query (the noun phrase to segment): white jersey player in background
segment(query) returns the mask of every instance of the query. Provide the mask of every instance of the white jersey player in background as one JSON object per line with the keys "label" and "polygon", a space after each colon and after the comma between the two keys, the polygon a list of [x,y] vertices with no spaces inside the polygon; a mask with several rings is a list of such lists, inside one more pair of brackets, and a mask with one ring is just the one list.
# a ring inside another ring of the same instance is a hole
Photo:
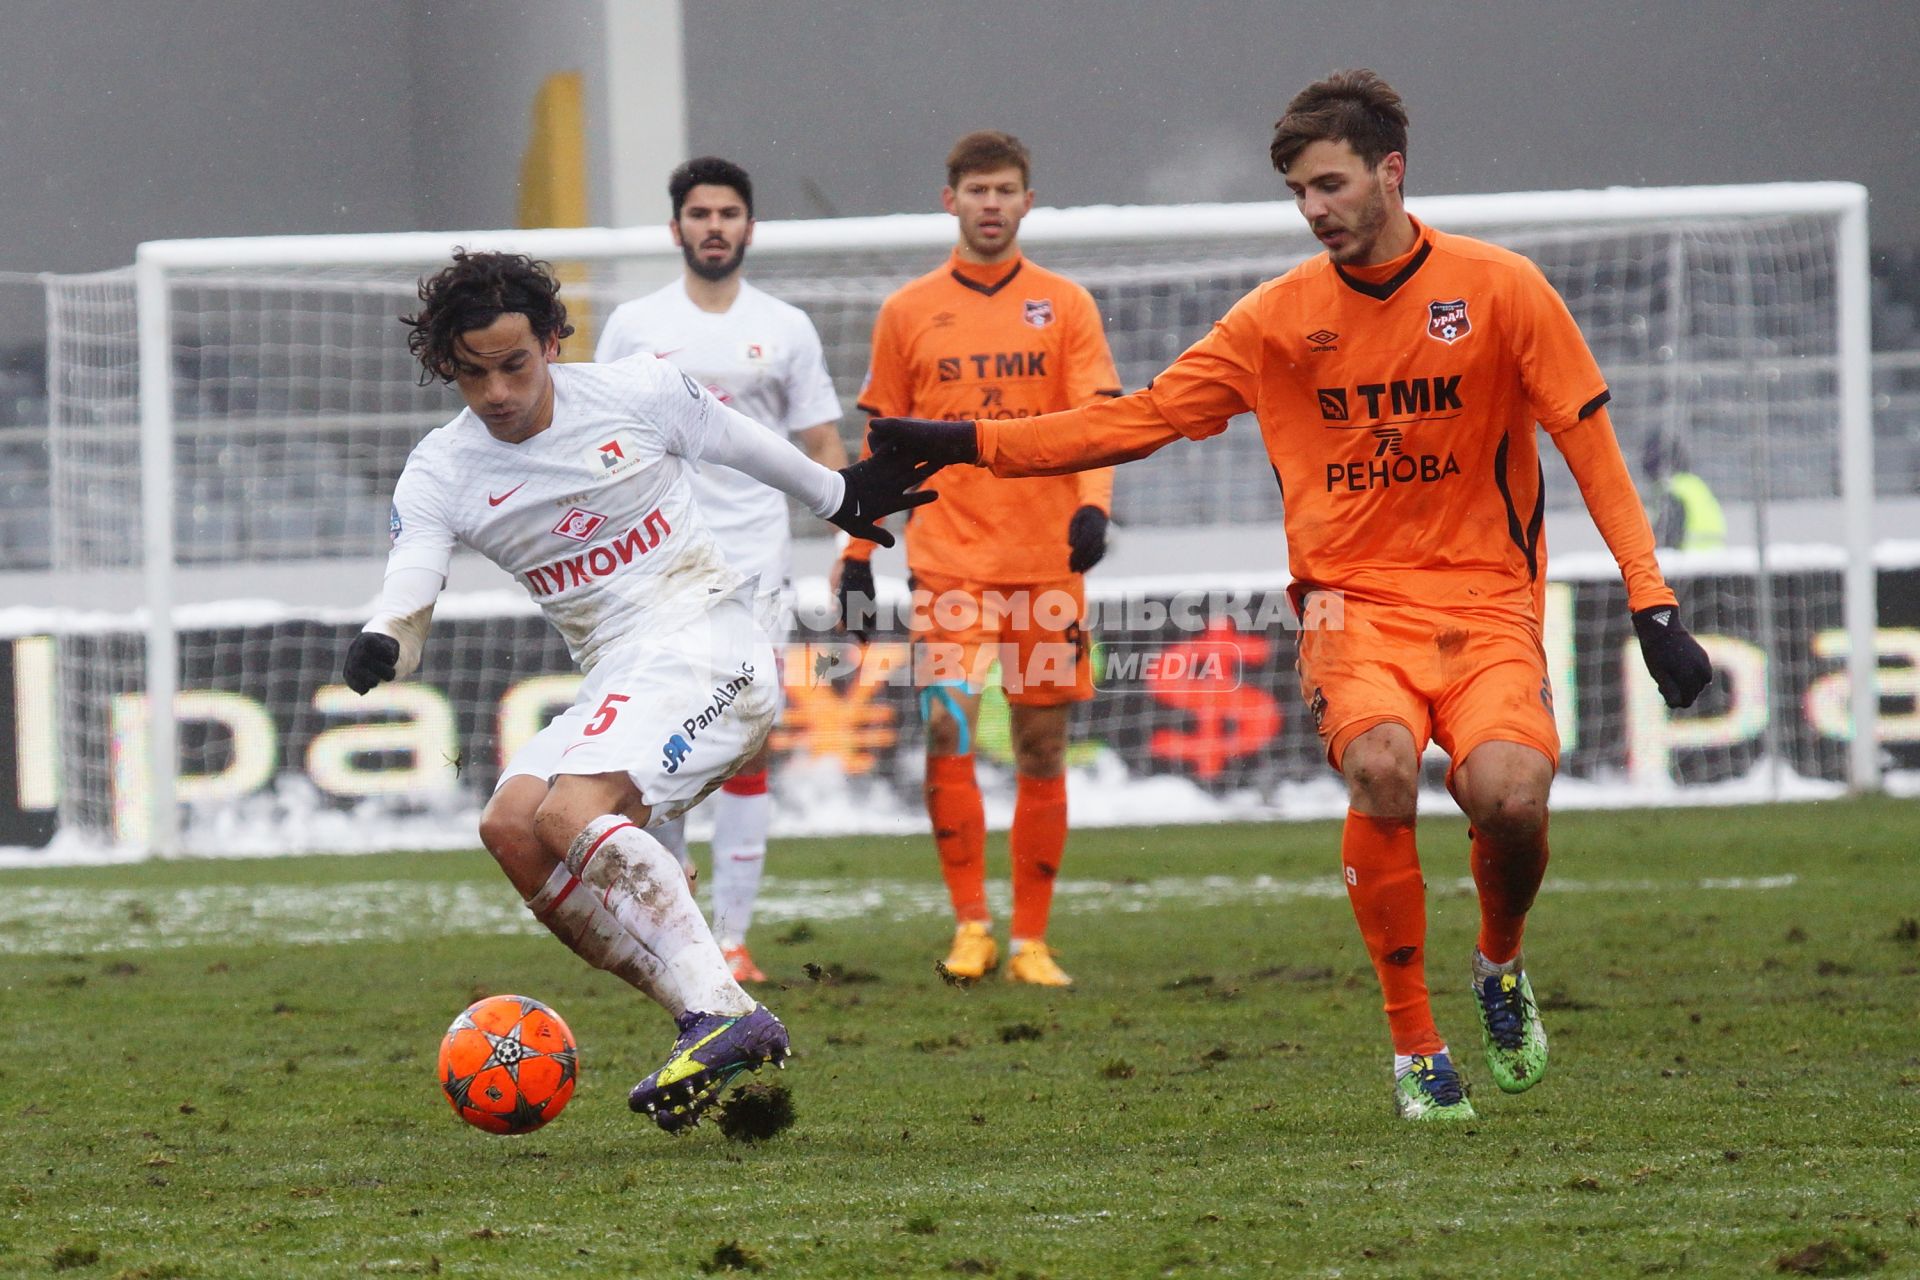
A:
{"label": "white jersey player in background", "polygon": [[[816,329],[804,312],[746,283],[740,271],[754,228],[752,181],[742,167],[717,157],[698,157],[676,168],[668,182],[674,217],[669,226],[685,260],[682,279],[614,309],[602,332],[594,358],[605,363],[643,352],[665,359],[706,387],[719,401],[791,440],[818,464],[837,469],[848,462],[837,424],[841,412]],[[725,783],[706,805],[713,817],[711,896],[712,926],[736,981],[766,980],[745,945],[764,866],[771,807],[765,750]],[[790,629],[790,538],[786,496],[729,467],[702,467],[690,476],[698,506],[731,566],[781,595],[779,642]],[[655,832],[686,863],[684,821]]]}
{"label": "white jersey player in background", "polygon": [[480,836],[537,918],[587,961],[630,982],[673,1014],[678,1035],[667,1061],[632,1090],[630,1104],[670,1132],[695,1124],[730,1078],[788,1055],[787,1030],[735,982],[674,858],[646,829],[680,815],[761,751],[779,702],[772,642],[755,619],[750,582],[728,564],[707,530],[687,480],[687,463],[734,466],[859,536],[875,537],[877,515],[932,500],[905,492],[932,471],[874,459],[831,472],[652,355],[609,364],[557,365],[560,341],[571,333],[551,270],[521,255],[456,252],[452,264],[423,282],[408,344],[429,376],[456,384],[468,408],[416,445],[395,488],[390,559],[375,617],[348,647],[343,679],[359,693],[415,670],[456,543],[468,545],[516,577],[563,637],[585,676],[576,702],[514,754],[482,816]]}

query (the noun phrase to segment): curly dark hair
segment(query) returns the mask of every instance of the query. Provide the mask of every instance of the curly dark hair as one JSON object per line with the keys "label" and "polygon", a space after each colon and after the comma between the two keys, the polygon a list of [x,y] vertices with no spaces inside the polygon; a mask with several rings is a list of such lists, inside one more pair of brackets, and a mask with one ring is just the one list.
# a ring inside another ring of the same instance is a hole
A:
{"label": "curly dark hair", "polygon": [[487,327],[507,312],[525,315],[535,337],[544,347],[549,340],[570,337],[574,332],[559,296],[560,286],[549,264],[518,253],[472,252],[457,247],[450,264],[418,284],[418,295],[423,305],[417,314],[399,317],[409,327],[408,348],[422,366],[421,386],[436,378],[446,384],[455,381],[457,343],[462,334]]}
{"label": "curly dark hair", "polygon": [[747,172],[739,165],[719,157],[704,156],[685,161],[670,174],[668,190],[673,210],[673,219],[677,222],[681,217],[687,197],[694,187],[700,185],[713,185],[730,187],[739,195],[749,218],[753,217],[753,184]]}
{"label": "curly dark hair", "polygon": [[1371,170],[1388,155],[1397,152],[1406,155],[1408,119],[1402,99],[1377,73],[1366,69],[1337,71],[1303,90],[1289,102],[1281,120],[1277,122],[1269,156],[1275,170],[1284,175],[1303,149],[1314,141],[1346,141]]}

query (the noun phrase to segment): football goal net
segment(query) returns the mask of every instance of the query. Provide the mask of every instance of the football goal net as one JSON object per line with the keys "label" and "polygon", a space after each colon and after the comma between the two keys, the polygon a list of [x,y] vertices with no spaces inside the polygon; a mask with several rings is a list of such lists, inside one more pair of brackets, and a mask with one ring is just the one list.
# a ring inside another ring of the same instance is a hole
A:
{"label": "football goal net", "polygon": [[[413,444],[460,408],[448,388],[420,385],[397,318],[455,246],[524,251],[557,265],[578,330],[564,356],[589,359],[599,322],[617,302],[676,278],[681,260],[662,227],[167,241],[143,245],[131,270],[48,280],[52,442],[52,587],[44,607],[5,614],[17,698],[40,709],[51,734],[20,755],[71,848],[156,853],[465,845],[503,759],[573,695],[567,654],[511,579],[458,563],[418,676],[359,699],[339,685],[339,656],[378,590],[393,484]],[[1883,577],[1913,583],[1913,550],[1873,545],[1866,191],[1847,183],[1429,197],[1409,204],[1430,225],[1507,245],[1537,261],[1570,306],[1610,382],[1613,418],[1632,466],[1658,449],[1706,480],[1726,512],[1725,546],[1662,555],[1718,675],[1697,708],[1669,713],[1640,666],[1618,578],[1556,453],[1545,446],[1549,656],[1565,757],[1555,802],[1626,805],[1816,796],[1879,786],[1883,768],[1920,769],[1910,734],[1883,749],[1876,671],[1914,668],[1913,627],[1886,627],[1875,600]],[[1077,712],[1072,785],[1077,821],[1135,822],[1337,813],[1342,802],[1295,687],[1280,495],[1252,422],[1208,442],[1178,444],[1118,471],[1114,513],[1120,551],[1090,579],[1101,693]],[[1285,203],[1034,211],[1021,230],[1029,254],[1091,289],[1127,388],[1142,387],[1248,290],[1318,249]],[[914,696],[893,677],[902,634],[842,661],[816,576],[804,575],[795,651],[807,654],[777,736],[776,831],[826,832],[916,825],[922,736]],[[747,264],[755,285],[808,311],[821,332],[852,443],[865,422],[854,409],[876,307],[893,288],[942,262],[954,234],[949,217],[917,216],[762,223]],[[990,696],[978,744],[992,815],[1012,806],[1004,707]]]}

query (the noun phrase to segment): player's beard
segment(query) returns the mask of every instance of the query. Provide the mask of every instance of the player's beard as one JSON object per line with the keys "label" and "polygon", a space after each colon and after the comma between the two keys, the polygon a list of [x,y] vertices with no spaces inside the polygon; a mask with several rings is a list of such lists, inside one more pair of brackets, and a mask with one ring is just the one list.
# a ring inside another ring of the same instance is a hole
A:
{"label": "player's beard", "polygon": [[702,278],[711,282],[720,282],[739,270],[743,263],[747,245],[743,243],[729,256],[716,262],[701,258],[699,245],[682,242],[683,257],[689,269]]}
{"label": "player's beard", "polygon": [[1353,265],[1371,256],[1380,238],[1388,217],[1384,189],[1377,184],[1365,203],[1356,209],[1343,227],[1348,237],[1346,245],[1336,251],[1330,251],[1329,256],[1336,264]]}
{"label": "player's beard", "polygon": [[962,226],[962,237],[970,250],[982,260],[991,261],[1004,261],[1014,253],[1019,223],[1015,220],[1003,219],[998,229],[999,234],[996,239],[989,239],[979,234],[977,227]]}

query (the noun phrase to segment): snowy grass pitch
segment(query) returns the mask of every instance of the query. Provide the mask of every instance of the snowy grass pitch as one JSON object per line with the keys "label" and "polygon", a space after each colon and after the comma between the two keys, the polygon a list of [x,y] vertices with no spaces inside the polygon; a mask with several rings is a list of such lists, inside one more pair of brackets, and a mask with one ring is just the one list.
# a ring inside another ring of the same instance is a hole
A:
{"label": "snowy grass pitch", "polygon": [[[1913,1012],[1920,1002],[1920,899],[1912,886],[1920,804],[1883,800],[1744,809],[1560,814],[1528,954],[1554,1048],[1550,1076],[1526,1096],[1500,1096],[1479,1063],[1464,964],[1475,926],[1460,822],[1423,824],[1437,1012],[1474,1084],[1482,1119],[1466,1131],[1425,1132],[1392,1120],[1379,1000],[1337,879],[1337,828],[1327,824],[1111,829],[1075,834],[1052,932],[1079,989],[947,988],[931,970],[948,933],[932,851],[924,838],[785,842],[774,850],[755,954],[774,979],[763,994],[794,1032],[793,1127],[761,1143],[730,1142],[712,1127],[672,1140],[626,1111],[625,1092],[671,1041],[665,1016],[575,960],[529,921],[484,855],[465,852],[0,871],[0,930],[11,1050],[0,1062],[0,1274],[97,1276],[582,1275],[953,1276],[1757,1274],[1832,1267],[1900,1273],[1920,1266],[1910,1155],[1920,1134]],[[440,1099],[431,1068],[440,1029],[477,993],[531,993],[560,1009],[581,1043],[582,1087],[559,1122],[523,1139],[488,1138],[459,1124]]]}

